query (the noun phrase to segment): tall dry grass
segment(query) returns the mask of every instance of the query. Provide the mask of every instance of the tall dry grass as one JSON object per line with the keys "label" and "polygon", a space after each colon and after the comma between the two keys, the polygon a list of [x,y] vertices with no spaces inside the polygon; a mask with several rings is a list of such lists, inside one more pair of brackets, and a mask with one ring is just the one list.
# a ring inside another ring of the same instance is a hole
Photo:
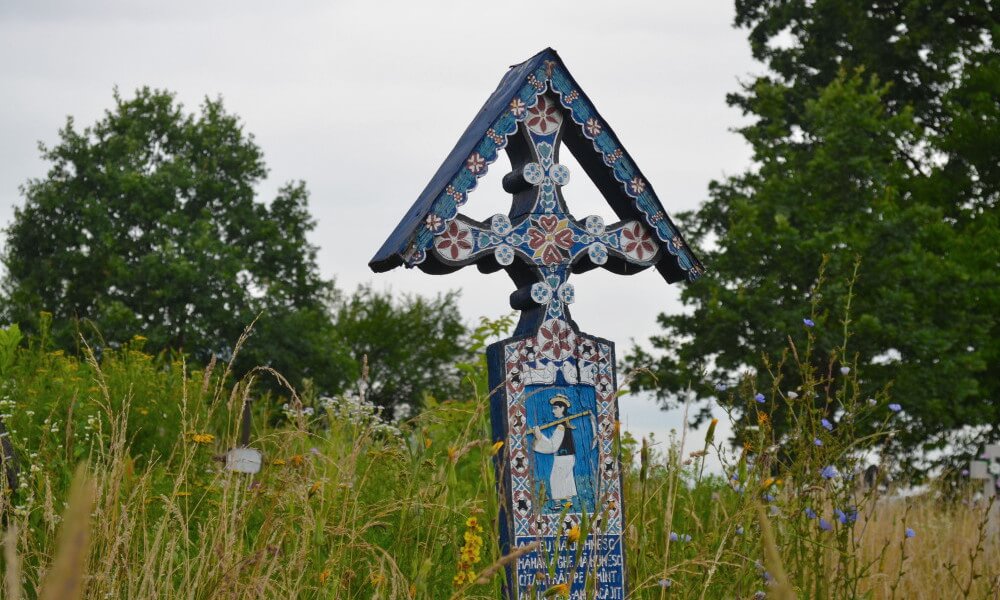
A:
{"label": "tall dry grass", "polygon": [[[126,348],[82,361],[33,344],[23,349],[3,391],[10,402],[12,436],[23,458],[19,488],[3,497],[3,598],[392,598],[499,598],[504,559],[497,548],[495,499],[486,393],[465,402],[430,403],[422,414],[404,423],[385,423],[359,392],[348,398],[321,399],[310,390],[289,391],[285,410],[266,397],[254,403],[253,445],[265,454],[264,468],[255,477],[227,472],[217,458],[236,443],[242,404],[256,397],[257,378],[275,376],[264,369],[234,382],[222,364],[199,369],[142,353],[140,340]],[[1000,588],[1000,547],[997,522],[986,520],[986,505],[962,489],[908,496],[865,488],[850,480],[859,436],[848,423],[817,431],[819,414],[784,393],[790,381],[766,391],[766,403],[756,402],[752,380],[733,394],[744,399],[748,415],[770,415],[774,409],[793,410],[806,438],[798,441],[775,434],[764,417],[747,449],[730,450],[720,439],[692,439],[684,432],[658,446],[637,442],[625,433],[620,446],[625,472],[627,562],[633,598],[916,598],[997,598]],[[848,390],[831,400],[888,433],[896,425],[881,405],[867,408]],[[456,581],[470,516],[482,524],[482,556],[465,567],[476,579]],[[823,376],[807,373],[794,384],[801,396],[822,389]],[[720,454],[726,475],[704,474],[705,452]],[[835,510],[857,508],[857,521],[837,522]],[[820,466],[838,464],[839,477],[823,478]],[[823,436],[823,447],[811,446],[813,435]]]}

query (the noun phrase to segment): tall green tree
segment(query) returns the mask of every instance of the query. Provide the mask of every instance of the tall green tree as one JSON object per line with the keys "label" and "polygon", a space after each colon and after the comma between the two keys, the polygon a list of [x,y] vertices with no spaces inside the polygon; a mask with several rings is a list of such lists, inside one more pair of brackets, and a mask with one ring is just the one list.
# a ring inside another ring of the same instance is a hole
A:
{"label": "tall green tree", "polygon": [[115,107],[82,132],[69,117],[56,145],[40,149],[51,166],[45,177],[28,181],[21,189],[25,199],[8,228],[3,260],[7,270],[3,284],[5,318],[36,332],[40,310],[53,313],[51,338],[58,347],[74,349],[81,333],[98,345],[122,343],[139,333],[147,338],[147,349],[185,351],[201,362],[213,355],[228,359],[243,329],[260,315],[255,332],[241,351],[240,365],[268,364],[297,381],[309,376],[325,389],[339,389],[350,374],[350,358],[333,343],[334,330],[327,306],[334,287],[318,274],[315,248],[306,238],[314,223],[307,210],[308,194],[303,182],[287,183],[268,205],[255,199],[255,188],[267,174],[262,152],[236,116],[226,112],[220,100],[206,100],[197,113],[186,112],[171,93],[143,88],[132,99],[115,94]]}
{"label": "tall green tree", "polygon": [[457,364],[470,358],[468,333],[456,304],[457,294],[452,292],[430,299],[417,296],[394,297],[388,292],[378,292],[367,286],[361,286],[352,295],[336,305],[334,318],[338,335],[354,362],[353,376],[359,381],[365,381],[367,399],[390,411],[403,403],[419,409],[426,393],[440,400],[452,399],[458,391],[462,376]]}
{"label": "tall green tree", "polygon": [[[998,218],[1000,146],[1000,62],[995,41],[1000,32],[1000,11],[989,2],[738,0],[736,25],[747,28],[754,56],[769,69],[728,99],[754,120],[740,131],[753,149],[754,166],[745,173],[710,185],[709,199],[696,211],[679,217],[711,272],[707,278],[683,290],[686,314],[659,316],[664,332],[651,340],[657,352],[633,351],[631,362],[651,366],[658,377],[642,381],[669,405],[689,381],[695,381],[700,398],[712,398],[715,384],[735,380],[741,370],[760,363],[761,354],[778,355],[809,314],[810,293],[825,255],[829,259],[822,299],[826,312],[816,319],[816,367],[826,373],[829,363],[856,368],[872,391],[890,385],[893,396],[906,407],[905,425],[886,450],[972,450],[978,441],[1000,438],[1000,229]],[[857,256],[862,259],[851,316],[854,333],[847,356],[833,355],[844,331],[839,321]],[[903,467],[920,463],[918,455],[897,452]]]}

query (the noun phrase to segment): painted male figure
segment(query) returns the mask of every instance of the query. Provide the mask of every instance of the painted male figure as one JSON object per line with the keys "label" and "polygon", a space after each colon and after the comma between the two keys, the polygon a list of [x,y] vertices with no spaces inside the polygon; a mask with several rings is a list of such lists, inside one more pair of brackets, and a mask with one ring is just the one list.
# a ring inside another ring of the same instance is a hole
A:
{"label": "painted male figure", "polygon": [[[570,420],[556,425],[550,438],[541,433],[540,427],[536,426],[533,431],[535,436],[534,451],[543,454],[554,454],[550,478],[549,492],[552,500],[557,501],[570,499],[577,495],[577,491],[574,475],[574,469],[576,462],[573,432],[574,427]],[[570,406],[569,398],[562,394],[558,394],[549,400],[555,420],[564,418]]]}

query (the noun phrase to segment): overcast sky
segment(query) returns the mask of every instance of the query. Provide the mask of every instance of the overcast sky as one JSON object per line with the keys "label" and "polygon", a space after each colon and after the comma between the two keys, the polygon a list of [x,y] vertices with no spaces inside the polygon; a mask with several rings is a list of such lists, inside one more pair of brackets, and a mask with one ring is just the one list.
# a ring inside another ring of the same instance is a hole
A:
{"label": "overcast sky", "polygon": [[[708,181],[739,172],[749,164],[749,149],[731,129],[744,121],[738,111],[725,105],[725,95],[762,67],[752,61],[744,32],[733,28],[733,3],[720,1],[576,2],[378,2],[138,1],[58,2],[4,0],[0,5],[0,223],[9,224],[14,207],[22,203],[18,188],[27,178],[44,176],[47,166],[38,157],[37,142],[53,143],[68,114],[81,126],[92,124],[111,104],[115,85],[127,96],[142,85],[172,90],[191,109],[206,96],[222,96],[229,111],[238,114],[263,150],[271,174],[259,193],[268,200],[283,181],[303,179],[310,190],[321,271],[347,290],[365,281],[403,293],[429,294],[460,288],[462,315],[468,320],[507,313],[511,282],[502,272],[485,277],[473,268],[443,277],[401,268],[375,277],[366,264],[407,210],[509,66],[553,46],[651,182],[670,214],[695,207],[705,198]],[[680,311],[678,284],[668,286],[654,269],[627,278],[598,270],[572,278],[577,293],[572,315],[583,330],[617,341],[619,354],[656,331],[656,314]],[[613,215],[567,151],[562,157],[574,176],[563,192],[575,217],[597,214],[613,223]],[[499,188],[507,160],[499,160],[462,209],[475,219],[506,211],[510,198]],[[664,431],[678,419],[657,411],[647,399],[624,400],[624,421],[638,431]]]}

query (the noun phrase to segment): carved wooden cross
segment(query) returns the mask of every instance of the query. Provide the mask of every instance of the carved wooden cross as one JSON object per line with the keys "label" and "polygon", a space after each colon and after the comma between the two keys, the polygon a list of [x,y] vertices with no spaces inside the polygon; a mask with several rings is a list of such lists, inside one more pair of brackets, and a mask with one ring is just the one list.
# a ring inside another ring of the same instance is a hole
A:
{"label": "carved wooden cross", "polygon": [[[503,178],[503,188],[514,196],[510,214],[496,214],[487,222],[479,222],[460,214],[446,226],[438,215],[431,215],[427,223],[435,234],[432,250],[448,271],[474,263],[486,274],[504,268],[518,287],[512,298],[512,307],[524,310],[526,318],[519,330],[534,330],[543,322],[555,319],[569,321],[566,307],[574,301],[574,287],[567,281],[571,273],[583,272],[599,266],[620,274],[634,274],[656,264],[661,252],[648,230],[637,220],[622,221],[607,227],[601,217],[592,215],[579,222],[568,213],[562,190],[570,181],[570,170],[558,162],[564,123],[562,108],[552,94],[538,96],[536,104],[529,108],[518,98],[510,106],[514,115],[524,115],[523,125],[505,146],[514,169]],[[477,174],[486,169],[485,158],[474,152],[466,161],[468,171]],[[627,184],[641,191],[645,184],[637,178]],[[591,128],[600,127],[593,121]]]}
{"label": "carved wooden cross", "polygon": [[[552,49],[548,49],[511,68],[416,202],[369,264],[377,273],[402,265],[441,275],[474,263],[485,274],[503,269],[517,285],[510,304],[523,312],[513,337],[492,344],[487,350],[491,390],[490,406],[494,440],[505,443],[494,461],[501,512],[498,528],[504,554],[536,541],[540,547],[509,563],[505,590],[508,598],[535,598],[557,585],[568,585],[571,598],[582,598],[588,583],[600,599],[626,598],[623,537],[624,510],[617,443],[618,427],[614,343],[581,332],[569,316],[568,306],[575,299],[569,276],[601,266],[619,274],[633,274],[655,265],[668,282],[697,278],[703,271],[637,166]],[[598,215],[577,221],[568,212],[561,190],[570,180],[569,170],[558,161],[561,145],[566,145],[621,220],[608,227]],[[510,211],[480,223],[457,212],[504,148],[513,168],[503,179],[503,188],[514,196]]]}

